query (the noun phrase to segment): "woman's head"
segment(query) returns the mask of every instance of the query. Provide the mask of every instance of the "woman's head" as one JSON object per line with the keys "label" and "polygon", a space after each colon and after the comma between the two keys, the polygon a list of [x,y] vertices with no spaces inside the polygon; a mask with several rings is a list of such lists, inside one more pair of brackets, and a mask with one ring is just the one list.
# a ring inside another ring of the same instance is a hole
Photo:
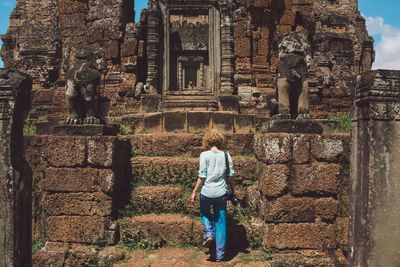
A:
{"label": "woman's head", "polygon": [[216,147],[219,149],[222,149],[224,145],[224,141],[225,141],[224,137],[219,131],[215,129],[210,129],[205,135],[203,139],[203,147],[206,149],[210,149],[215,146]]}

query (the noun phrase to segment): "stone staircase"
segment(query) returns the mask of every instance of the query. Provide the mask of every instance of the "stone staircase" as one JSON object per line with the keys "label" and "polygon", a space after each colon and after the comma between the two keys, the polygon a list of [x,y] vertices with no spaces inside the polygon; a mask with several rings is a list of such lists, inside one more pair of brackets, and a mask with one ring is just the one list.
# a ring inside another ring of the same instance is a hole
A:
{"label": "stone staircase", "polygon": [[218,101],[215,95],[211,94],[210,92],[206,92],[201,90],[191,90],[189,91],[170,91],[163,97],[162,102],[160,106],[161,111],[179,111],[183,110],[192,111],[218,111]]}
{"label": "stone staircase", "polygon": [[[195,205],[190,202],[190,195],[196,181],[199,161],[198,157],[201,150],[198,135],[185,135],[185,137],[174,141],[182,143],[174,147],[169,145],[168,153],[161,149],[156,151],[142,147],[135,148],[136,156],[132,158],[132,189],[130,197],[130,202],[121,213],[119,221],[121,243],[128,245],[136,245],[142,242],[143,246],[154,244],[181,244],[201,246],[203,238],[203,227],[200,220],[198,203]],[[246,154],[246,142],[242,142],[238,139],[250,139],[252,135],[231,135],[230,144],[241,142],[241,146],[236,147],[236,151],[230,151],[234,161],[236,174],[237,193],[242,200],[241,204],[235,207],[228,201],[228,243],[230,247],[254,247],[262,245],[259,238],[263,233],[263,221],[257,217],[257,207],[254,203],[258,193],[257,184],[257,174],[258,170],[257,161],[254,156]],[[141,143],[150,146],[143,138],[149,138],[145,135],[141,135]],[[168,136],[159,135],[152,138],[160,137],[166,141]],[[162,140],[153,140],[152,144],[161,143]],[[183,143],[191,144],[186,147]]]}
{"label": "stone staircase", "polygon": [[[33,136],[26,140],[28,160],[39,162],[35,166],[36,180],[40,179],[45,185],[45,189],[36,188],[36,194],[44,199],[36,202],[34,211],[45,210],[46,214],[41,214],[34,225],[38,230],[46,222],[46,246],[34,255],[34,266],[57,266],[109,266],[113,263],[120,263],[124,266],[156,266],[161,257],[139,259],[137,253],[144,255],[151,251],[182,247],[194,252],[189,260],[193,266],[208,266],[206,259],[211,253],[201,249],[203,230],[199,215],[199,207],[189,201],[197,176],[203,134],[185,133],[165,133],[161,134],[138,134],[122,137]],[[266,261],[277,266],[345,266],[347,261],[337,243],[346,244],[346,239],[340,235],[346,232],[346,213],[340,219],[337,214],[342,196],[327,197],[337,193],[337,184],[341,168],[336,162],[343,151],[342,146],[348,146],[349,141],[344,136],[327,136],[275,134],[256,135],[225,133],[226,149],[232,156],[235,168],[236,193],[243,202],[235,207],[229,201],[227,211],[229,260],[232,264],[241,260],[237,253],[251,253],[260,264],[251,266],[269,266]],[[155,259],[154,265],[142,265],[138,263]],[[102,261],[109,263],[102,265],[93,265]],[[176,251],[183,255],[184,251]]]}

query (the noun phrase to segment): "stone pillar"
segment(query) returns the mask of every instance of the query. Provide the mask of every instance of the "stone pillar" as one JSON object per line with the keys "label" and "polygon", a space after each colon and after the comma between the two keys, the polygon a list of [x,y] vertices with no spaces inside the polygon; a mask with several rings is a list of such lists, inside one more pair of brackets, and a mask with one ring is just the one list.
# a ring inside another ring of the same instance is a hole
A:
{"label": "stone pillar", "polygon": [[23,128],[24,120],[29,111],[31,102],[32,79],[29,76],[16,71],[1,69],[0,74],[0,181],[0,266],[31,266],[32,232],[31,224],[32,220],[32,179],[30,170],[24,158],[23,135]]}
{"label": "stone pillar", "polygon": [[233,80],[234,76],[234,64],[233,41],[233,24],[229,16],[225,16],[223,23],[221,26],[221,32],[222,54],[221,58],[222,60],[221,65],[222,63],[221,78],[221,95],[232,95],[234,90],[234,84]]}
{"label": "stone pillar", "polygon": [[183,91],[183,75],[182,62],[180,61],[178,61],[178,87],[179,91]]}
{"label": "stone pillar", "polygon": [[156,1],[149,1],[148,14],[148,21],[147,44],[147,54],[148,66],[146,84],[150,90],[150,94],[158,94],[159,86],[159,41],[160,43],[159,36],[159,29],[160,25],[159,12],[158,7]]}
{"label": "stone pillar", "polygon": [[210,7],[209,14],[209,22],[210,26],[209,33],[209,66],[210,64],[208,76],[210,80],[208,86],[215,95],[219,89],[220,85],[221,61],[221,47],[220,43],[221,38],[220,34],[221,30],[220,24],[221,25],[220,13],[218,9],[214,5]]}
{"label": "stone pillar", "polygon": [[400,230],[399,226],[400,218],[400,90],[400,71],[379,70],[367,72],[363,74],[355,90],[355,97],[353,105],[351,126],[352,134],[350,179],[351,183],[350,202],[349,249],[349,266],[378,266],[397,267],[400,261]]}

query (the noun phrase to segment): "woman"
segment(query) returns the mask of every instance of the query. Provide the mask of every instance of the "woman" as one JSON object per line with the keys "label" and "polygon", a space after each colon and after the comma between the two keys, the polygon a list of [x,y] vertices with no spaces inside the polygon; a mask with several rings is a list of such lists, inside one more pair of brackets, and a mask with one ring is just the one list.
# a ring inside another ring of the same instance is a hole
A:
{"label": "woman", "polygon": [[[203,246],[208,248],[212,244],[215,238],[216,244],[216,261],[222,261],[225,255],[226,239],[226,200],[227,182],[233,191],[232,177],[234,174],[233,165],[231,157],[227,152],[229,167],[229,177],[226,177],[226,161],[224,151],[220,150],[224,143],[224,138],[217,130],[212,130],[207,132],[203,139],[203,147],[209,150],[201,153],[199,170],[197,182],[194,189],[190,200],[195,204],[196,193],[201,187],[200,198],[200,213],[205,232]],[[213,207],[214,216],[211,215],[211,207]],[[214,221],[215,228],[212,226]]]}

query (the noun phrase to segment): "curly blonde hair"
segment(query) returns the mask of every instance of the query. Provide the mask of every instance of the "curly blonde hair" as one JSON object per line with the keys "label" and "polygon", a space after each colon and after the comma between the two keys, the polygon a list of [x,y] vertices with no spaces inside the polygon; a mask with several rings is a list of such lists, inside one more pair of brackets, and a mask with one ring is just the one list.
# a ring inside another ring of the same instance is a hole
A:
{"label": "curly blonde hair", "polygon": [[216,147],[219,149],[222,149],[224,145],[225,141],[225,139],[223,135],[217,130],[216,129],[212,129],[208,131],[207,131],[203,139],[203,147],[206,149],[210,149],[215,146]]}

